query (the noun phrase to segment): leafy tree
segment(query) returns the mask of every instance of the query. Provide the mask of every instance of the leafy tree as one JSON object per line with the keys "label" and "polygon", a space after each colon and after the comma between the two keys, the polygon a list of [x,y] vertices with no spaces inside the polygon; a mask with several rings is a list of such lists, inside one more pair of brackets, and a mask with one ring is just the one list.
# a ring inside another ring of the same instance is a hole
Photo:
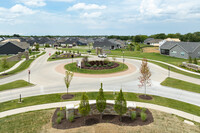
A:
{"label": "leafy tree", "polygon": [[29,53],[31,56],[32,51],[33,50],[29,49]]}
{"label": "leafy tree", "polygon": [[68,89],[69,87],[74,74],[73,72],[67,71],[66,72],[65,78],[64,78],[67,89],[67,95],[68,93]]}
{"label": "leafy tree", "polygon": [[145,96],[146,94],[146,88],[147,84],[149,87],[151,85],[150,81],[151,73],[147,63],[147,59],[145,57],[142,61],[141,67],[140,70],[141,76],[139,78],[140,83],[139,87],[143,87],[144,85],[145,91]]}
{"label": "leafy tree", "polygon": [[197,60],[198,59],[194,58],[194,62],[192,63],[197,64],[198,64]]}
{"label": "leafy tree", "polygon": [[36,51],[39,51],[39,44],[37,42],[36,47]]}
{"label": "leafy tree", "polygon": [[4,68],[4,73],[5,75],[5,70],[9,68],[9,65],[7,61],[7,58],[3,58],[2,60],[2,64],[1,62],[2,66],[3,70]]}
{"label": "leafy tree", "polygon": [[106,97],[105,99],[102,87],[102,82],[101,84],[101,88],[99,90],[98,95],[96,99],[96,106],[101,115],[100,116],[101,120],[102,118],[102,113],[106,107]]}
{"label": "leafy tree", "polygon": [[192,59],[190,55],[189,58],[188,62],[191,63],[192,63]]}
{"label": "leafy tree", "polygon": [[121,89],[115,101],[115,103],[114,108],[118,115],[119,113],[120,117],[120,122],[122,119],[122,115],[127,112],[127,104],[122,92],[122,89]]}
{"label": "leafy tree", "polygon": [[139,44],[137,43],[135,43],[135,51],[140,51],[140,49],[141,49]]}
{"label": "leafy tree", "polygon": [[90,111],[90,107],[88,97],[85,92],[84,94],[83,92],[81,99],[78,110],[79,110],[79,112],[84,118],[84,123],[85,121],[85,116],[87,116],[88,115]]}

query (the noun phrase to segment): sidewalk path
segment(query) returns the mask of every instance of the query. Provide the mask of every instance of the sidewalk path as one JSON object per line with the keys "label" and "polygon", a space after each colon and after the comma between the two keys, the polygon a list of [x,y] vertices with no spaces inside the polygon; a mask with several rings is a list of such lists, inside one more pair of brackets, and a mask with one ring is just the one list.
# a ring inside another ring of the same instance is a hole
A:
{"label": "sidewalk path", "polygon": [[[4,73],[8,73],[8,72],[12,71],[21,65],[26,59],[24,58],[21,60],[12,67],[4,72],[5,71],[0,72],[0,75]],[[44,51],[39,51],[41,52],[35,55],[30,56],[29,58],[33,58],[31,57],[39,55]]]}
{"label": "sidewalk path", "polygon": [[[182,71],[187,72],[193,74],[200,75],[200,73],[195,72],[184,69],[171,64],[164,62],[156,60],[148,59],[148,60],[160,63],[167,65],[171,67],[173,67]],[[144,59],[142,58],[134,57],[126,56],[125,57],[125,58],[136,59]],[[122,57],[121,56],[121,58],[122,58]]]}
{"label": "sidewalk path", "polygon": [[[45,104],[38,105],[25,107],[16,109],[10,110],[3,112],[0,113],[0,118],[17,114],[26,112],[39,110],[46,109],[61,107],[65,107],[68,104],[74,104],[76,106],[81,102],[79,101],[68,101],[66,102],[61,102]],[[182,117],[186,119],[200,123],[200,117],[195,115],[191,114],[185,112],[170,108],[158,105],[146,103],[139,102],[127,101],[127,105],[128,104],[130,105],[135,103],[137,107],[144,107],[150,109],[152,109],[160,111],[167,113],[176,115]],[[111,103],[114,104],[114,100],[107,100],[107,103]],[[89,100],[90,104],[97,102],[94,100]]]}

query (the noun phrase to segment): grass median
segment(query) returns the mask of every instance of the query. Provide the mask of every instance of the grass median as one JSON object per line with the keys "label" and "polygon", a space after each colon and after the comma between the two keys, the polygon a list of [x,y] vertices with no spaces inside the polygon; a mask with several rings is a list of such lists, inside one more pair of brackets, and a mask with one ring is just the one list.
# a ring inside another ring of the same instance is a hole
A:
{"label": "grass median", "polygon": [[188,82],[187,82],[180,80],[168,77],[168,78],[165,79],[161,84],[161,85],[171,87],[180,89],[193,92],[200,93],[200,85],[195,84]]}
{"label": "grass median", "polygon": [[0,91],[8,90],[18,88],[30,86],[32,86],[34,85],[23,80],[16,80],[18,81],[11,82],[6,84],[0,85]]}
{"label": "grass median", "polygon": [[[80,92],[77,93],[71,93],[75,95],[76,96],[72,99],[68,100],[62,100],[61,97],[64,94],[58,93],[60,94],[53,94],[36,96],[24,98],[22,103],[18,103],[18,99],[1,103],[0,104],[0,112],[17,108],[35,105],[50,103],[60,102],[67,101],[71,101],[80,100],[81,98],[82,93]],[[187,103],[171,99],[152,95],[153,99],[154,100],[143,100],[137,97],[141,94],[124,92],[124,95],[127,101],[133,101],[149,103],[155,104],[168,107],[179,110],[189,113],[199,116],[200,116],[200,107]],[[105,96],[107,99],[108,100],[114,100],[116,93],[114,96],[113,92],[104,92]],[[95,100],[97,96],[98,92],[87,92],[87,94],[90,100]]]}

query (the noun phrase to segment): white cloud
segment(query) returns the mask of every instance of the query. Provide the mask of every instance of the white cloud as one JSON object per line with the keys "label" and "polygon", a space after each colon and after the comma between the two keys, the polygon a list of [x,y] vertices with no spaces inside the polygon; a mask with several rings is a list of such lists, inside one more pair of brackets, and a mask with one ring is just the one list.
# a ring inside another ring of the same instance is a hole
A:
{"label": "white cloud", "polygon": [[101,16],[103,14],[101,12],[97,12],[89,13],[85,12],[87,13],[81,14],[81,18],[97,18]]}
{"label": "white cloud", "polygon": [[69,11],[80,10],[101,10],[106,8],[106,6],[104,5],[90,4],[80,3],[78,3],[74,5],[73,6],[68,8],[67,10]]}
{"label": "white cloud", "polygon": [[51,0],[49,1],[60,2],[72,2],[76,0]]}
{"label": "white cloud", "polygon": [[20,0],[18,1],[24,4],[24,5],[29,6],[41,7],[46,5],[45,0]]}
{"label": "white cloud", "polygon": [[9,11],[13,13],[27,14],[33,14],[36,12],[22,5],[18,4],[16,4],[16,5],[10,8]]}

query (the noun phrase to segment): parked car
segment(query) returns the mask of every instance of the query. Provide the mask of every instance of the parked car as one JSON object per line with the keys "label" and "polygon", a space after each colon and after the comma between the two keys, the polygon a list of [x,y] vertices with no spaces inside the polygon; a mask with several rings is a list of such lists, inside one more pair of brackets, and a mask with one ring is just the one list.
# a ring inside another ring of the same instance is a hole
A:
{"label": "parked car", "polygon": [[107,58],[107,55],[105,54],[99,54],[98,57],[101,58]]}

